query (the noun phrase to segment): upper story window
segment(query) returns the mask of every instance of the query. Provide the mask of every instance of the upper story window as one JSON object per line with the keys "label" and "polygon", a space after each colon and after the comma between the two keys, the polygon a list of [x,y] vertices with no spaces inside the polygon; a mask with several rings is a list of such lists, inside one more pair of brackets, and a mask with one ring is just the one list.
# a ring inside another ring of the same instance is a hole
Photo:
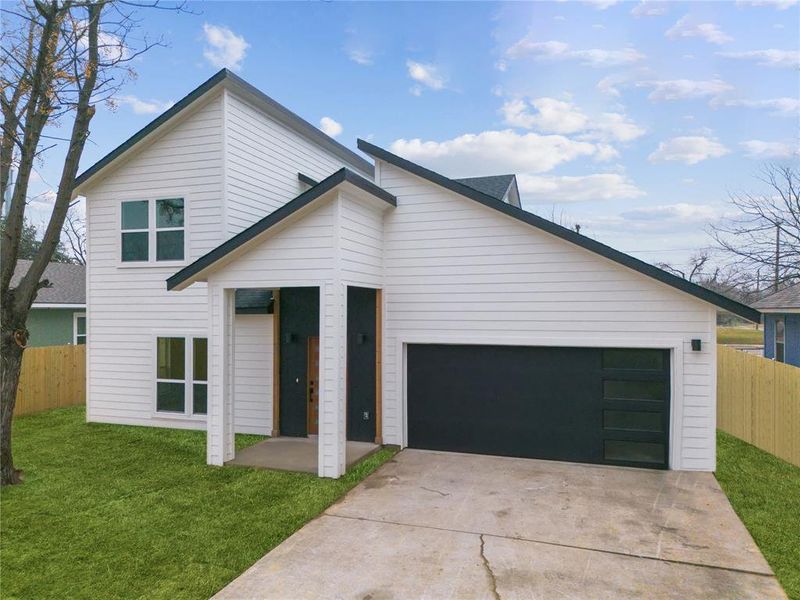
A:
{"label": "upper story window", "polygon": [[128,263],[142,262],[183,261],[185,245],[185,202],[183,198],[162,198],[164,199],[122,201],[121,206],[121,261]]}
{"label": "upper story window", "polygon": [[781,362],[785,362],[785,320],[782,316],[775,319],[775,360]]}

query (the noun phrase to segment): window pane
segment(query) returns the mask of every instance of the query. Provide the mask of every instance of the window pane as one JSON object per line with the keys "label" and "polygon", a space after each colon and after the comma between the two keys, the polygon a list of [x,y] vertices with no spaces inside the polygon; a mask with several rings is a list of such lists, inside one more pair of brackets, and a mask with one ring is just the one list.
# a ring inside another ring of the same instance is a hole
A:
{"label": "window pane", "polygon": [[184,227],[184,201],[181,197],[176,199],[161,199],[156,201],[156,224],[157,228],[179,227]]}
{"label": "window pane", "polygon": [[122,261],[147,261],[149,256],[148,247],[148,232],[138,232],[136,233],[122,233]]}
{"label": "window pane", "polygon": [[193,414],[207,414],[207,384],[194,384],[193,389],[194,399]]}
{"label": "window pane", "polygon": [[173,383],[157,382],[157,411],[180,412],[184,412],[185,402],[185,396],[184,391],[185,387],[183,383]]}
{"label": "window pane", "polygon": [[665,355],[664,351],[658,350],[630,349],[608,349],[603,351],[603,368],[610,369],[626,369],[649,370],[656,370],[660,371],[664,369],[664,359]]}
{"label": "window pane", "polygon": [[77,332],[78,335],[82,335],[86,333],[86,317],[80,316],[76,318]]}
{"label": "window pane", "polygon": [[663,464],[665,461],[665,447],[663,443],[611,440],[604,440],[604,456],[605,460],[636,462],[659,463]]}
{"label": "window pane", "polygon": [[785,349],[784,343],[776,343],[775,354],[775,359],[779,362],[785,362],[785,352],[784,347]]}
{"label": "window pane", "polygon": [[659,412],[645,412],[613,410],[604,410],[604,428],[609,429],[636,431],[651,431],[658,432],[662,430],[662,414]]}
{"label": "window pane", "polygon": [[660,400],[666,399],[666,382],[660,381],[630,381],[606,380],[603,382],[604,388],[604,399]]}
{"label": "window pane", "polygon": [[159,337],[157,341],[157,379],[168,379],[181,380],[185,379],[185,350],[184,338],[165,338]]}
{"label": "window pane", "polygon": [[775,324],[776,331],[775,338],[777,342],[783,342],[785,337],[785,322],[783,318],[777,318]]}
{"label": "window pane", "polygon": [[83,336],[78,336],[77,339],[77,344],[80,345],[85,345],[86,343],[86,337],[85,335]]}
{"label": "window pane", "polygon": [[157,260],[161,261],[168,260],[182,260],[184,257],[184,233],[181,229],[177,231],[163,231],[157,232]]}
{"label": "window pane", "polygon": [[121,220],[121,227],[123,230],[138,229],[148,229],[148,201],[130,201],[122,203]]}
{"label": "window pane", "polygon": [[207,364],[208,360],[207,355],[207,338],[194,338],[193,343],[193,381],[207,381]]}

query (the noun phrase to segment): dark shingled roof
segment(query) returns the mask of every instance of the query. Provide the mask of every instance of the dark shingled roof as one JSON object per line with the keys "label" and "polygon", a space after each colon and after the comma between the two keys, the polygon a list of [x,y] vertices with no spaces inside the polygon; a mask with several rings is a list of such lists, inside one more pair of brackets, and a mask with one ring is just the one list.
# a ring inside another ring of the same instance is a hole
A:
{"label": "dark shingled roof", "polygon": [[[34,304],[86,304],[85,265],[60,263],[49,263],[42,278],[50,281],[51,287],[40,289],[35,300]],[[16,287],[32,264],[31,260],[19,259],[11,281],[11,287]]]}
{"label": "dark shingled roof", "polygon": [[235,310],[237,314],[268,314],[272,313],[273,299],[272,289],[248,288],[236,289],[235,294]]}
{"label": "dark shingled roof", "polygon": [[504,197],[515,176],[514,174],[503,175],[463,178],[455,179],[455,180],[476,190],[492,197],[498,200],[503,200]]}
{"label": "dark shingled roof", "polygon": [[800,309],[800,283],[787,287],[764,298],[753,304],[754,308],[767,310],[774,309]]}

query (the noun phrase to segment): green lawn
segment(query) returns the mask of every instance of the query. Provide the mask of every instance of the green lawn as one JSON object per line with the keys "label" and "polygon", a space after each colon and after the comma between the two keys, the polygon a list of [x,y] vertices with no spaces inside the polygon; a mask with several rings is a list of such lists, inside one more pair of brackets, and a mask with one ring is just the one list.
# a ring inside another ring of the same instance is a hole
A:
{"label": "green lawn", "polygon": [[[205,433],[198,432],[84,423],[83,407],[52,411],[15,420],[15,463],[26,473],[23,485],[3,489],[0,499],[0,593],[6,598],[207,598],[336,500],[395,453],[387,448],[366,459],[339,480],[320,479],[312,475],[231,467],[221,468],[205,466]],[[238,448],[257,442],[259,436],[237,436]]]}
{"label": "green lawn", "polygon": [[763,330],[750,327],[717,327],[717,342],[721,344],[747,344],[758,345],[763,344]]}
{"label": "green lawn", "polygon": [[732,436],[718,431],[718,460],[716,476],[735,510],[748,529],[791,599],[800,600],[800,469]]}

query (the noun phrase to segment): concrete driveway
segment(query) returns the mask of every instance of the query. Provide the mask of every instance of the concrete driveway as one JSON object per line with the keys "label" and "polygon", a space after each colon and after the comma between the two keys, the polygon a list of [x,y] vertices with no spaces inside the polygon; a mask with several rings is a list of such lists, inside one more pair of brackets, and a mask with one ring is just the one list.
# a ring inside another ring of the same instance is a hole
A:
{"label": "concrete driveway", "polygon": [[323,514],[282,543],[218,594],[216,598],[352,598],[370,600],[421,598],[615,598],[786,598],[768,565],[711,474],[656,471],[413,450],[404,450]]}

